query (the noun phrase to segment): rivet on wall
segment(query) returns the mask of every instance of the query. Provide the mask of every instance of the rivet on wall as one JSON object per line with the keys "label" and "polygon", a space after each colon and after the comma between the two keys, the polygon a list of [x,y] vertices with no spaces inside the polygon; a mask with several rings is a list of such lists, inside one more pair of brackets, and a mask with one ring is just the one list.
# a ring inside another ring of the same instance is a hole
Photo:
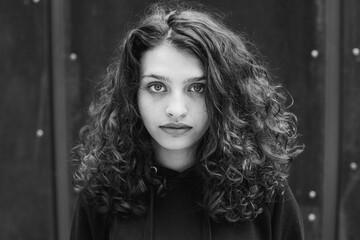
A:
{"label": "rivet on wall", "polygon": [[358,169],[358,164],[355,162],[351,162],[350,165],[350,169],[354,171]]}
{"label": "rivet on wall", "polygon": [[38,129],[36,132],[36,136],[38,137],[42,137],[44,135],[44,131],[42,129]]}
{"label": "rivet on wall", "polygon": [[310,213],[308,216],[308,220],[311,222],[314,222],[316,219],[316,215],[314,213]]}
{"label": "rivet on wall", "polygon": [[354,56],[359,56],[360,54],[360,49],[358,48],[354,48],[353,47],[352,52]]}
{"label": "rivet on wall", "polygon": [[313,50],[311,51],[311,55],[313,58],[317,58],[319,55],[319,54],[318,50]]}
{"label": "rivet on wall", "polygon": [[312,200],[313,199],[316,197],[317,194],[316,191],[313,191],[313,190],[309,192],[309,196]]}
{"label": "rivet on wall", "polygon": [[69,56],[70,60],[73,61],[77,60],[77,54],[75,53],[71,53]]}

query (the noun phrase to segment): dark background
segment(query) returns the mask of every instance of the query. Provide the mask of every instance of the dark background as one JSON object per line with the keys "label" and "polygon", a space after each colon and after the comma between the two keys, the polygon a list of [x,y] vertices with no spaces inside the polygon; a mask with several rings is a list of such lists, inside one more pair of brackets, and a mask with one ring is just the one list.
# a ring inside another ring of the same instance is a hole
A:
{"label": "dark background", "polygon": [[[0,239],[27,239],[31,240],[54,239],[64,240],[68,238],[76,192],[71,187],[71,163],[70,148],[76,144],[79,128],[84,122],[93,88],[106,67],[119,40],[128,28],[128,23],[135,19],[151,1],[97,0],[1,0],[0,5],[0,131],[1,135],[0,150]],[[200,2],[225,14],[229,23],[238,31],[245,32],[248,38],[257,45],[276,80],[283,84],[293,96],[295,103],[292,109],[298,117],[301,139],[306,145],[305,152],[294,161],[290,182],[303,214],[307,239],[334,239],[351,240],[360,238],[360,171],[357,166],[360,162],[360,57],[356,50],[360,48],[360,0],[253,0],[204,0]]]}

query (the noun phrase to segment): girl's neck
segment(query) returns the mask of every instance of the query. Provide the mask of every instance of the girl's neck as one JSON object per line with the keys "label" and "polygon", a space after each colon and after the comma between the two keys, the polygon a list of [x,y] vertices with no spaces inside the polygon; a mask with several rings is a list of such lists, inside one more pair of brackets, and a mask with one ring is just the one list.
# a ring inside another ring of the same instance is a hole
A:
{"label": "girl's neck", "polygon": [[155,147],[155,158],[157,162],[157,163],[166,168],[181,172],[191,167],[195,164],[196,160],[196,148],[191,149],[171,150],[162,148],[158,146],[159,147]]}

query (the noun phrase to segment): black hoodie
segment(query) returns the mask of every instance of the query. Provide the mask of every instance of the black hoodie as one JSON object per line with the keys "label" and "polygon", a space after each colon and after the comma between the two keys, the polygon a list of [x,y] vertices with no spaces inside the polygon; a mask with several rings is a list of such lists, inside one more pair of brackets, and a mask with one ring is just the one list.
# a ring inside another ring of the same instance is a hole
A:
{"label": "black hoodie", "polygon": [[191,168],[180,173],[168,169],[158,168],[166,189],[166,194],[160,194],[152,189],[149,209],[146,216],[136,216],[125,218],[115,214],[100,214],[95,206],[87,204],[82,195],[80,195],[74,214],[70,240],[101,240],[105,239],[118,240],[231,240],[239,239],[254,240],[262,239],[285,240],[304,240],[303,220],[298,205],[289,187],[286,187],[284,194],[278,197],[270,204],[263,211],[255,220],[241,223],[231,223],[227,222],[219,223],[212,221],[204,212],[198,203],[201,199],[201,192],[200,183],[195,170]]}

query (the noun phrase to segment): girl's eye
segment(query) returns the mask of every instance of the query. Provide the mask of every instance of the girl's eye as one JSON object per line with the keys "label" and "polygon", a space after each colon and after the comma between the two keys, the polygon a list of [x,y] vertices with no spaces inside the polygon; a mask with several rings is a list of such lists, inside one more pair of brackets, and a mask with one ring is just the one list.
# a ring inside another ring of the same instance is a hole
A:
{"label": "girl's eye", "polygon": [[148,87],[149,90],[153,92],[165,92],[166,90],[165,86],[163,84],[159,83],[152,83],[154,84],[150,84]]}
{"label": "girl's eye", "polygon": [[202,93],[205,89],[205,88],[204,84],[195,84],[191,86],[190,91],[198,93]]}

